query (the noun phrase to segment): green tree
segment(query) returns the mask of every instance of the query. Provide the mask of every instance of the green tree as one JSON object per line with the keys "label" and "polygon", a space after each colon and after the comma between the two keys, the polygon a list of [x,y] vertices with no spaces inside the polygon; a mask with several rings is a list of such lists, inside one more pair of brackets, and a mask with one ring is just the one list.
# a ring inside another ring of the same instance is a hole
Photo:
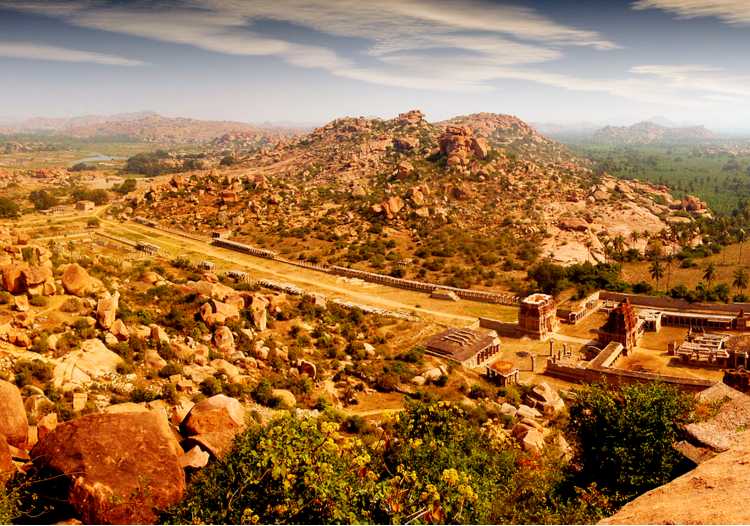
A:
{"label": "green tree", "polygon": [[32,202],[37,210],[47,210],[51,208],[57,204],[57,199],[51,194],[45,190],[35,190],[30,193],[29,198]]}
{"label": "green tree", "polygon": [[674,388],[660,383],[647,383],[625,386],[618,390],[610,387],[592,386],[578,390],[574,402],[571,407],[569,428],[575,437],[581,466],[581,481],[584,485],[594,483],[617,503],[621,504],[642,493],[667,482],[675,476],[681,456],[674,450],[673,445],[678,439],[682,426],[687,423],[694,399]]}

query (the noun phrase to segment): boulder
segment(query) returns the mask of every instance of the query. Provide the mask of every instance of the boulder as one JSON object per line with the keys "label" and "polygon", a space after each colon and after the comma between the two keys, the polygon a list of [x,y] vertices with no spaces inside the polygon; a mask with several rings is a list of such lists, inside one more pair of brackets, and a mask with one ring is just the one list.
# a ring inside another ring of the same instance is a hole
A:
{"label": "boulder", "polygon": [[19,312],[28,312],[30,308],[28,297],[24,294],[20,295],[14,297],[14,303],[15,309]]}
{"label": "boulder", "polygon": [[222,457],[230,450],[235,436],[246,428],[246,417],[245,410],[237,399],[220,394],[204,400],[194,405],[181,425],[182,432],[190,441],[195,442],[207,450],[215,457]]}
{"label": "boulder", "polygon": [[15,466],[13,463],[10,447],[5,438],[1,433],[0,436],[0,490],[4,485],[12,476],[16,470]]}
{"label": "boulder", "polygon": [[523,404],[521,404],[517,411],[517,416],[520,418],[541,418],[543,415],[536,409]]}
{"label": "boulder", "polygon": [[269,300],[258,294],[253,295],[249,308],[250,308],[254,326],[260,331],[266,330],[267,326],[267,309],[269,304]]}
{"label": "boulder", "polygon": [[181,450],[165,419],[155,412],[92,414],[61,424],[34,447],[30,455],[36,467],[60,474],[69,481],[68,500],[85,524],[151,524],[158,520],[158,511],[180,502],[185,490],[185,476],[180,461]]}
{"label": "boulder", "polygon": [[0,380],[0,435],[4,435],[8,443],[13,446],[20,447],[25,444],[28,433],[28,424],[27,417],[22,397],[19,390],[15,385],[5,381]]}
{"label": "boulder", "polygon": [[183,468],[190,468],[199,469],[204,467],[208,464],[210,457],[209,453],[203,450],[197,445],[180,457],[180,463]]}
{"label": "boulder", "polygon": [[214,338],[214,343],[219,350],[223,352],[229,352],[234,350],[234,337],[231,331],[228,327],[224,326],[220,326],[215,330],[213,340]]}
{"label": "boulder", "polygon": [[154,370],[158,371],[167,365],[167,361],[164,360],[155,349],[150,348],[145,351],[144,356],[144,363],[149,367]]}
{"label": "boulder", "polygon": [[149,327],[150,331],[150,337],[153,343],[169,343],[169,336],[165,330],[161,327],[155,324],[151,324]]}
{"label": "boulder", "polygon": [[[216,300],[205,303],[200,309],[200,314],[202,319],[209,327],[218,324],[224,324],[227,320],[234,319],[239,319],[240,315],[238,307],[234,304],[227,303]],[[243,301],[240,296],[240,301]]]}
{"label": "boulder", "polygon": [[53,274],[51,268],[48,266],[35,266],[26,268],[21,271],[21,275],[22,285],[26,291],[38,289],[53,278]]}
{"label": "boulder", "polygon": [[13,263],[8,263],[0,267],[0,271],[2,274],[2,284],[4,289],[12,294],[20,294],[26,291],[22,276],[22,271],[23,267],[21,265]]}
{"label": "boulder", "polygon": [[110,331],[119,341],[127,341],[129,338],[129,331],[127,327],[121,319],[115,319],[111,326]]}
{"label": "boulder", "polygon": [[115,320],[119,302],[119,291],[112,295],[108,292],[98,300],[96,315],[98,322],[101,328],[108,331],[112,326]]}
{"label": "boulder", "polygon": [[54,369],[53,376],[53,385],[66,391],[70,391],[78,387],[84,387],[91,383],[92,379],[111,374],[116,373],[118,366],[123,363],[122,357],[109,350],[99,339],[84,340],[79,350],[70,352],[64,356]]}
{"label": "boulder", "polygon": [[62,276],[62,284],[66,292],[67,293],[76,296],[81,297],[86,295],[94,289],[94,282],[91,277],[85,269],[76,263],[68,265],[65,269]]}
{"label": "boulder", "polygon": [[528,396],[530,405],[532,404],[543,412],[546,416],[553,416],[561,411],[565,409],[565,404],[556,390],[549,386],[545,381],[534,386]]}

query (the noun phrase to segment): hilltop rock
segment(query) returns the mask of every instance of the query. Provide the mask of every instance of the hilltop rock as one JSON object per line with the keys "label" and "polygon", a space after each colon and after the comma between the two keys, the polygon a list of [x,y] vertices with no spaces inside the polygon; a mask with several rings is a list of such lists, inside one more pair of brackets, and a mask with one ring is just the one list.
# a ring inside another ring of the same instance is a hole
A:
{"label": "hilltop rock", "polygon": [[0,380],[0,435],[4,435],[10,445],[21,447],[26,441],[28,433],[28,423],[24,404],[19,389],[13,384]]}
{"label": "hilltop rock", "polygon": [[36,467],[62,474],[70,481],[68,500],[85,524],[149,524],[157,522],[157,512],[180,501],[185,491],[185,475],[179,460],[181,450],[165,418],[152,411],[109,414],[92,414],[61,424],[34,447],[30,455]]}

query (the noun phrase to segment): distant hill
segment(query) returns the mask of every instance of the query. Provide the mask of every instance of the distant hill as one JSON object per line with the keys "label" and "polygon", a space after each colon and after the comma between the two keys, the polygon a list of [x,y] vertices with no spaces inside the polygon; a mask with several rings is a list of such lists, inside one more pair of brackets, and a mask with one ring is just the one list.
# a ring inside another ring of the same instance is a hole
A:
{"label": "distant hill", "polygon": [[670,127],[648,121],[644,121],[628,126],[607,126],[596,131],[593,136],[594,142],[620,145],[639,144],[674,143],[696,143],[716,139],[715,134],[703,126],[677,127]]}
{"label": "distant hill", "polygon": [[274,142],[279,139],[296,135],[303,130],[291,128],[268,126],[258,126],[247,123],[228,121],[207,121],[195,119],[165,117],[153,112],[139,112],[104,116],[98,115],[79,116],[68,118],[33,118],[18,122],[0,125],[0,134],[19,134],[62,135],[81,139],[102,138],[125,138],[144,142],[165,143],[207,143],[229,134],[240,134],[247,139],[252,137],[252,142],[265,143]]}
{"label": "distant hill", "polygon": [[519,262],[549,255],[560,263],[606,260],[606,241],[621,235],[630,241],[634,231],[656,234],[667,228],[673,200],[665,189],[632,181],[620,181],[592,171],[588,160],[577,158],[564,146],[541,135],[528,124],[511,115],[480,113],[433,123],[425,120],[423,113],[415,109],[392,119],[348,117],[337,119],[308,133],[238,160],[230,166],[195,172],[156,182],[143,198],[132,203],[137,215],[156,219],[168,217],[173,226],[208,233],[220,226],[235,229],[235,239],[257,244],[259,239],[287,257],[341,265],[355,265],[360,269],[418,277],[456,286],[493,283],[499,274],[517,267]]}

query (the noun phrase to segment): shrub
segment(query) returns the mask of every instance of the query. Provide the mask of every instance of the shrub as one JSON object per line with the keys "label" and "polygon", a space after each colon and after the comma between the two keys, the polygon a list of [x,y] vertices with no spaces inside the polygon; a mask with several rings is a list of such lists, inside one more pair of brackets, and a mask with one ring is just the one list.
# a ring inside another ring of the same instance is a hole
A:
{"label": "shrub", "polygon": [[48,305],[48,300],[45,296],[39,295],[35,295],[37,296],[32,296],[29,300],[29,304],[33,306],[39,307],[43,307]]}
{"label": "shrub", "polygon": [[681,455],[674,450],[673,445],[678,439],[682,426],[687,422],[694,402],[692,398],[672,387],[656,383],[623,386],[620,390],[598,386],[592,386],[578,390],[570,412],[569,428],[576,437],[580,451],[581,477],[584,483],[594,483],[617,503],[622,503],[670,480],[676,475]]}

